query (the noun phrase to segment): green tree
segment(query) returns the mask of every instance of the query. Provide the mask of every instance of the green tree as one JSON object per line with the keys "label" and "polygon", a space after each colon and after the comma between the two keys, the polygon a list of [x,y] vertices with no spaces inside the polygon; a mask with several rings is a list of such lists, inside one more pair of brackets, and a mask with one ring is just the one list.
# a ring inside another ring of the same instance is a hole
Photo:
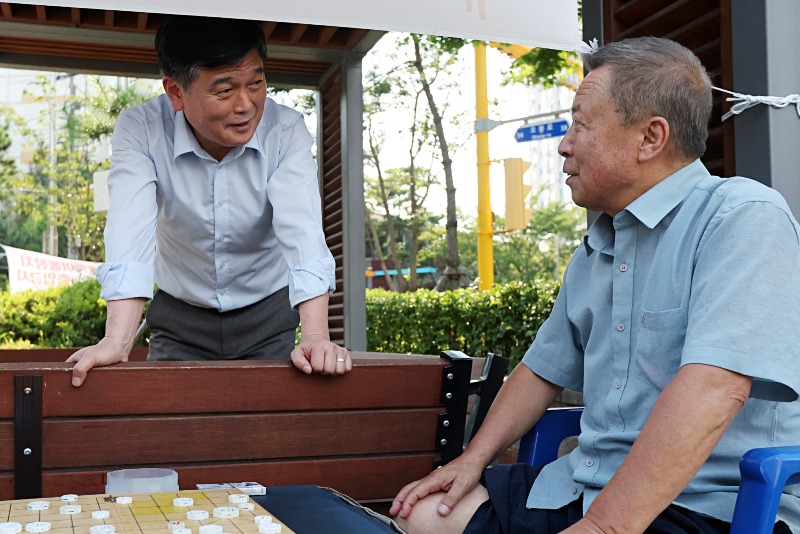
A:
{"label": "green tree", "polygon": [[[405,92],[396,90],[398,85],[395,80],[387,85],[386,80],[369,76],[364,91],[374,99],[376,93],[388,97],[403,94],[407,96],[422,93],[427,104],[429,119],[426,125],[435,144],[438,162],[441,166],[447,202],[444,234],[419,229],[415,235],[437,241],[419,252],[428,263],[432,259],[429,254],[430,250],[438,250],[443,256],[435,260],[441,270],[450,275],[441,278],[439,289],[456,288],[472,276],[473,262],[463,262],[460,256],[475,247],[475,241],[464,243],[459,228],[455,197],[455,181],[452,170],[452,155],[468,138],[458,138],[458,132],[468,132],[463,116],[455,115],[447,98],[464,80],[455,80],[447,74],[455,71],[459,53],[469,41],[463,39],[414,35],[399,39],[397,52],[393,57],[393,65],[397,65],[395,58],[403,60],[406,47],[412,50],[412,58],[405,60],[416,79],[414,84],[404,83]],[[575,57],[561,52],[535,48],[513,63],[507,83],[523,83],[549,86],[564,83],[566,76],[579,67]],[[416,114],[416,101],[407,101],[406,108]],[[368,218],[368,233],[373,236],[375,223]],[[400,66],[395,66],[393,71],[395,78],[400,78]],[[413,173],[416,169],[413,158],[408,170]],[[368,121],[368,130],[372,130],[373,121]],[[444,249],[436,244],[443,239]],[[430,166],[433,175],[439,172]],[[390,250],[390,255],[398,256]],[[451,129],[448,125],[458,126]]]}
{"label": "green tree", "polygon": [[456,216],[455,187],[452,169],[451,148],[445,135],[443,115],[444,111],[437,102],[431,87],[441,72],[445,71],[455,64],[458,52],[467,42],[461,39],[411,34],[411,40],[413,44],[414,56],[413,65],[419,77],[419,82],[427,100],[440,153],[442,167],[445,177],[445,188],[447,201],[446,214],[446,239],[447,247],[444,274],[436,288],[441,290],[454,289],[460,286],[461,272],[458,242],[458,221]]}
{"label": "green tree", "polygon": [[[456,58],[451,58],[446,62],[431,62],[432,55],[426,50],[422,76],[419,71],[423,54],[421,45],[412,36],[398,40],[398,51],[389,55],[389,61],[367,74],[364,97],[365,125],[365,163],[368,169],[365,190],[368,245],[383,266],[390,258],[397,268],[411,267],[408,281],[401,274],[388,281],[391,287],[399,292],[416,289],[419,284],[416,271],[421,236],[427,235],[428,227],[438,222],[425,207],[431,188],[440,181],[439,172],[445,174],[446,189],[454,194],[449,155],[439,171],[440,153],[447,154],[450,149],[447,143],[442,146],[443,130],[443,115],[438,112],[438,107],[430,105],[435,86],[436,91],[452,88],[455,79],[448,76],[446,71]],[[407,165],[384,170],[383,151],[387,138],[398,136],[401,132],[405,133]],[[389,117],[398,115],[401,110],[409,114],[399,125]]]}
{"label": "green tree", "polygon": [[[19,119],[15,119],[13,111],[8,108],[0,108],[0,180],[4,183],[17,174],[18,170],[15,161],[8,155],[8,151],[12,144],[11,131],[12,123]],[[7,195],[7,191],[0,191],[0,201],[4,200]]]}
{"label": "green tree", "polygon": [[[514,59],[503,79],[503,84],[520,83],[530,86],[540,86],[547,88],[558,86],[566,86],[576,91],[577,87],[569,79],[576,74],[579,83],[582,78],[583,69],[581,60],[577,54],[572,52],[540,48],[533,48],[527,53]],[[578,18],[582,20],[582,0],[578,1]]]}
{"label": "green tree", "polygon": [[[14,160],[9,157],[7,153],[12,143],[10,130],[14,112],[7,108],[0,108],[0,244],[20,248],[28,248],[41,243],[41,228],[29,217],[15,217],[12,211],[14,204],[9,185],[11,180],[17,175],[18,171]],[[0,270],[0,291],[8,286],[7,266],[4,258]]]}
{"label": "green tree", "polygon": [[29,217],[19,217],[14,215],[15,202],[11,183],[17,177],[18,171],[15,161],[7,155],[12,143],[11,134],[11,125],[15,120],[13,111],[8,108],[0,108],[0,243],[10,246],[21,248],[28,248],[31,244],[35,247],[41,245],[41,233],[42,227],[32,225]]}
{"label": "green tree", "polygon": [[[504,284],[516,281],[531,282],[538,280],[560,281],[568,261],[586,229],[585,211],[570,204],[551,203],[534,209],[526,229],[496,235],[493,240],[495,283]],[[474,217],[460,216],[462,223],[458,238],[463,252],[463,263],[465,271],[471,275],[477,271],[477,257],[475,245],[477,238],[477,223]],[[440,232],[429,240],[429,246],[421,252],[421,260],[442,268],[441,258],[445,244]],[[535,207],[539,196],[534,194],[528,203]],[[502,224],[502,220],[495,222]]]}
{"label": "green tree", "polygon": [[116,118],[125,107],[146,101],[153,96],[152,91],[147,91],[141,83],[116,88],[106,84],[100,78],[90,77],[85,96],[57,97],[55,84],[45,75],[38,79],[38,100],[47,103],[47,108],[39,121],[49,126],[50,138],[46,140],[41,133],[31,128],[24,128],[22,132],[29,145],[36,147],[33,163],[28,172],[9,180],[17,211],[23,216],[31,217],[38,222],[49,222],[63,229],[72,255],[82,260],[101,261],[104,255],[102,236],[106,213],[94,211],[93,174],[108,167],[110,162],[96,158],[96,153],[108,145]]}
{"label": "green tree", "polygon": [[[460,223],[457,236],[460,259],[460,283],[462,287],[472,284],[476,276],[477,270],[477,222],[474,216],[464,214],[459,210],[457,216]],[[444,271],[446,264],[447,237],[444,228],[438,225],[428,229],[420,238],[423,244],[419,258],[421,264],[433,266],[440,272]]]}
{"label": "green tree", "polygon": [[547,88],[558,86],[565,86],[574,90],[578,88],[571,80],[576,74],[580,82],[583,66],[577,55],[573,52],[562,51],[542,48],[534,48],[526,54],[514,59],[509,68],[508,72],[504,73],[503,82],[506,85],[513,83],[521,83],[528,86],[540,86]]}
{"label": "green tree", "polygon": [[497,283],[503,284],[518,280],[528,282],[538,279],[560,280],[572,254],[586,230],[585,211],[571,204],[553,203],[535,208],[539,195],[534,195],[529,204],[533,206],[533,213],[525,229],[498,235],[495,239],[494,251],[495,267],[495,279]]}
{"label": "green tree", "polygon": [[[447,245],[445,272],[451,276],[441,278],[450,282],[440,288],[444,289],[458,287],[465,274],[460,267],[459,250],[465,250],[459,247],[458,230],[455,203],[455,193],[449,147],[445,135],[441,113],[431,90],[427,77],[424,56],[436,58],[433,63],[438,69],[443,62],[447,69],[457,54],[468,42],[462,39],[444,37],[411,35],[415,53],[414,65],[419,74],[419,78],[428,101],[440,148],[446,185],[447,201],[446,241]],[[506,78],[508,84],[513,82],[550,87],[556,85],[568,85],[567,78],[569,74],[580,71],[581,67],[574,54],[555,50],[536,48],[514,61]]]}
{"label": "green tree", "polygon": [[[374,170],[374,176],[365,175],[365,221],[367,228],[368,249],[372,249],[372,254],[380,263],[385,275],[389,289],[393,291],[402,292],[406,290],[406,280],[400,272],[401,266],[395,227],[397,199],[400,187],[392,179],[393,175],[385,176],[382,161],[382,150],[388,134],[385,129],[386,122],[380,120],[387,109],[389,97],[396,90],[401,96],[406,94],[405,88],[398,77],[392,72],[380,74],[372,70],[367,76],[368,80],[364,90],[365,144],[365,166],[370,167]],[[397,278],[388,274],[387,254],[398,271]],[[378,226],[382,220],[385,226],[384,231],[378,232]]]}

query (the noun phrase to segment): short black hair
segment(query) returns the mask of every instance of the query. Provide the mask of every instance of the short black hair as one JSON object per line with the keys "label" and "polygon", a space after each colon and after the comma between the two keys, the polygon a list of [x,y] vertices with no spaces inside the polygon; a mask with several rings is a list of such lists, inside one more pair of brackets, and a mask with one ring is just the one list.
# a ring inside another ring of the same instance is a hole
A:
{"label": "short black hair", "polygon": [[155,46],[160,67],[163,75],[171,78],[186,90],[198,76],[200,68],[214,68],[238,64],[251,50],[256,49],[263,60],[267,58],[266,39],[258,21],[206,17],[171,15],[163,22],[156,33]]}

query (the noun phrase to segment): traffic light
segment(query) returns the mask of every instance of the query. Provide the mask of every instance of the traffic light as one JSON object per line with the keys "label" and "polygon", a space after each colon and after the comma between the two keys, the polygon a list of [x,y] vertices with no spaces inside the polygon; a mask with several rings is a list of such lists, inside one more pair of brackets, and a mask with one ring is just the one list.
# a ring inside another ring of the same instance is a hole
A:
{"label": "traffic light", "polygon": [[526,198],[533,186],[527,185],[523,182],[523,175],[532,164],[519,158],[508,158],[503,160],[505,173],[505,230],[517,230],[525,228],[532,212],[526,205]]}

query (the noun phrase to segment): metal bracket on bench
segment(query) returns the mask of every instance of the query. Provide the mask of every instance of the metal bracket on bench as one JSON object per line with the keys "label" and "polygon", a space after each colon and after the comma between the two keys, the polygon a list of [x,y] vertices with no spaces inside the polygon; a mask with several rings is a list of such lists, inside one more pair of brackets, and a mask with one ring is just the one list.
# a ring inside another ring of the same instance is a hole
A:
{"label": "metal bracket on bench", "polygon": [[14,461],[15,499],[41,498],[42,492],[42,375],[15,375],[14,380],[14,394],[15,408],[14,431]]}
{"label": "metal bracket on bench", "polygon": [[502,356],[488,352],[480,378],[470,381],[470,394],[475,396],[466,426],[465,434],[464,447],[472,440],[482,424],[489,409],[503,384],[510,360]]}
{"label": "metal bracket on bench", "polygon": [[441,457],[434,463],[434,467],[440,467],[448,463],[460,455],[463,449],[467,406],[470,386],[472,359],[458,351],[442,351],[441,356],[452,362],[443,368],[441,395],[441,401],[446,411],[439,416],[437,428],[436,447],[441,453]]}

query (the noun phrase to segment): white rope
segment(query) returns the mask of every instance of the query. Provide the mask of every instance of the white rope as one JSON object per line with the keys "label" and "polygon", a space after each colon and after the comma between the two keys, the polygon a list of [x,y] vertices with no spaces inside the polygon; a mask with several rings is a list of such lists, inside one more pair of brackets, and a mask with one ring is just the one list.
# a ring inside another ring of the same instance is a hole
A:
{"label": "white rope", "polygon": [[722,122],[734,115],[737,115],[749,108],[760,104],[764,104],[778,108],[782,108],[792,104],[796,105],[798,116],[800,116],[800,95],[796,94],[788,95],[784,97],[766,96],[756,96],[737,93],[716,87],[711,86],[714,89],[734,96],[725,99],[729,102],[736,102],[727,113],[722,116]]}

